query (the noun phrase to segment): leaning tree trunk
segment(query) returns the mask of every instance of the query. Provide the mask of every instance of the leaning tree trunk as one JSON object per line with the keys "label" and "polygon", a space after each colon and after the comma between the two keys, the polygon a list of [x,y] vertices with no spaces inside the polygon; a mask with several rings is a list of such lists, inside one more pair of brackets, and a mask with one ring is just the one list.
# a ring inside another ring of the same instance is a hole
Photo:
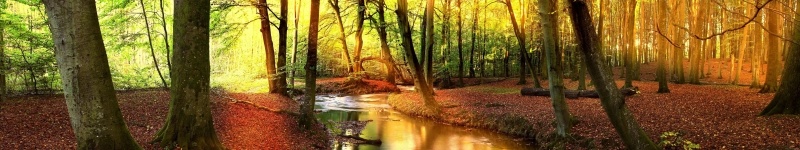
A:
{"label": "leaning tree trunk", "polygon": [[[787,59],[783,73],[784,74],[781,78],[782,83],[778,89],[773,99],[759,115],[791,114],[800,114],[800,45],[790,42],[787,54]],[[795,23],[791,39],[800,39],[800,24]]]}
{"label": "leaning tree trunk", "polygon": [[[512,5],[510,1],[511,0],[505,0],[505,4],[509,13],[512,24],[514,31],[516,37],[518,42],[520,58],[519,60],[520,64],[520,76],[519,80],[517,84],[522,85],[527,84],[527,82],[525,78],[526,74],[526,59],[525,55],[527,50],[526,48],[525,35],[524,31],[521,31],[520,27],[521,26],[517,23],[515,14],[513,11]],[[539,79],[535,79],[533,80],[537,80]]]}
{"label": "leaning tree trunk", "polygon": [[300,105],[300,110],[303,115],[299,121],[300,125],[307,129],[311,129],[312,125],[316,123],[316,120],[314,116],[314,106],[316,93],[317,59],[318,38],[319,24],[319,12],[320,4],[319,0],[311,0],[311,8],[309,25],[308,38],[307,37],[308,45],[307,56],[305,68],[306,74],[305,83],[305,97],[304,102]]}
{"label": "leaning tree trunk", "polygon": [[154,64],[154,66],[162,82],[163,88],[168,88],[167,83],[164,78],[160,69],[159,64],[154,51],[151,34],[150,31],[151,31],[150,26],[147,15],[147,12],[144,5],[143,0],[139,0],[142,9],[142,13],[145,23],[147,36],[148,38],[148,42],[151,54]]}
{"label": "leaning tree trunk", "polygon": [[416,56],[413,45],[412,32],[409,22],[408,17],[408,8],[406,0],[398,0],[396,13],[398,17],[398,24],[401,32],[402,43],[402,47],[405,52],[405,56],[409,59],[408,63],[412,71],[412,75],[416,80],[416,86],[422,97],[426,106],[427,107],[433,110],[438,110],[438,106],[434,98],[433,93],[434,93],[432,88],[428,83],[425,78],[423,73],[421,64]]}
{"label": "leaning tree trunk", "polygon": [[433,59],[434,35],[435,32],[434,27],[434,17],[435,13],[434,9],[435,5],[434,0],[426,0],[427,3],[424,17],[425,21],[423,21],[424,29],[422,29],[423,38],[424,42],[422,42],[422,46],[423,46],[422,50],[423,62],[423,71],[425,80],[425,84],[432,86],[433,82]]}
{"label": "leaning tree trunk", "polygon": [[353,72],[353,67],[350,65],[353,63],[350,57],[349,52],[346,35],[341,15],[341,9],[339,6],[339,0],[329,0],[328,2],[331,7],[334,11],[334,14],[337,20],[337,25],[340,32],[339,37],[338,39],[341,41],[342,47],[342,57],[345,66],[349,72]]}
{"label": "leaning tree trunk", "polygon": [[395,67],[393,56],[392,58],[391,52],[389,48],[387,34],[388,36],[387,30],[386,30],[388,25],[385,18],[385,8],[386,6],[384,0],[378,0],[379,5],[377,11],[379,19],[378,32],[381,44],[381,50],[382,58],[386,60],[389,63],[386,63],[387,75],[387,79],[386,77],[387,82],[394,84],[395,82],[396,71],[394,65]]}
{"label": "leaning tree trunk", "polygon": [[276,72],[274,48],[272,38],[270,18],[271,14],[268,9],[267,5],[266,0],[258,0],[258,12],[260,16],[262,37],[265,48],[265,61],[266,75],[268,79],[268,86],[270,92],[277,91],[277,79],[273,79]]}
{"label": "leaning tree trunk", "polygon": [[70,118],[71,125],[76,137],[78,145],[77,149],[142,149],[134,140],[127,128],[119,107],[116,97],[98,20],[95,1],[91,0],[45,0],[44,2],[49,21],[55,48],[57,63],[62,80],[62,84]]}
{"label": "leaning tree trunk", "polygon": [[583,54],[587,64],[587,68],[589,73],[601,99],[601,103],[609,119],[624,143],[628,149],[659,149],[657,145],[650,140],[648,136],[641,128],[634,118],[633,113],[629,111],[625,104],[625,99],[621,94],[614,81],[613,77],[609,75],[605,69],[611,69],[604,65],[604,60],[600,57],[600,53],[598,37],[596,33],[585,1],[579,0],[570,1],[571,7],[570,11],[573,27]]}
{"label": "leaning tree trunk", "polygon": [[173,29],[174,53],[173,57],[174,65],[171,75],[170,101],[169,110],[165,125],[157,132],[154,141],[159,142],[161,146],[172,150],[175,146],[186,149],[224,149],[215,132],[210,104],[210,89],[209,34],[210,0],[197,0],[195,1],[176,1],[174,8],[174,22],[175,28]]}
{"label": "leaning tree trunk", "polygon": [[[779,64],[781,60],[779,56],[781,51],[779,49],[780,37],[773,35],[769,35],[768,38],[767,60],[768,62],[767,66],[766,79],[762,89],[758,92],[763,93],[769,93],[776,92],[778,85],[778,81],[777,81],[780,71]],[[771,33],[779,33],[778,26],[779,28],[779,14],[774,11],[767,11],[767,17],[768,31]],[[772,3],[774,4],[769,4],[771,8],[775,9],[779,8],[780,3]]]}
{"label": "leaning tree trunk", "polygon": [[[543,31],[543,45],[545,52],[549,74],[548,74],[550,94],[556,118],[556,132],[559,136],[566,137],[570,135],[571,121],[571,116],[569,113],[569,109],[564,97],[564,88],[561,60],[561,51],[557,44],[558,44],[557,29],[557,23],[555,10],[558,10],[555,0],[539,0],[538,3],[541,19],[540,23]],[[512,10],[509,0],[506,0],[506,4],[509,10]]]}

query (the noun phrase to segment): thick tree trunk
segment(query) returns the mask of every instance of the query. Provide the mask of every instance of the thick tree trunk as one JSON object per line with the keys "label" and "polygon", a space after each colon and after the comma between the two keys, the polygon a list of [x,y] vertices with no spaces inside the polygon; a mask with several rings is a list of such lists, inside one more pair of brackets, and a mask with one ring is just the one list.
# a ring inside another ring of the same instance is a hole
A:
{"label": "thick tree trunk", "polygon": [[422,46],[423,46],[423,68],[424,78],[426,78],[424,83],[430,86],[434,85],[433,84],[433,73],[434,71],[432,66],[433,62],[433,57],[434,35],[435,32],[434,27],[434,21],[433,19],[435,15],[435,10],[434,12],[435,5],[434,0],[426,0],[427,4],[426,5],[426,9],[424,17],[425,21],[423,21],[424,27],[422,34],[424,35]]}
{"label": "thick tree trunk", "polygon": [[[769,35],[768,38],[767,58],[767,66],[766,79],[762,89],[758,92],[763,93],[772,93],[778,91],[778,78],[780,71],[780,56],[781,51],[778,43],[780,43],[780,37],[773,35]],[[767,20],[768,28],[769,32],[774,33],[779,33],[778,27],[779,27],[779,16],[778,12],[772,11],[767,11]],[[774,3],[767,7],[775,9],[779,8],[780,4],[778,3]]]}
{"label": "thick tree trunk", "polygon": [[[564,88],[561,58],[561,50],[558,46],[557,23],[555,10],[558,10],[555,0],[538,0],[538,6],[541,20],[540,23],[542,27],[543,35],[543,45],[547,61],[548,70],[549,74],[548,77],[550,93],[556,119],[556,132],[559,136],[566,137],[570,135],[571,122],[572,118],[569,112],[568,106],[564,98]],[[506,5],[510,11],[512,9],[509,0],[506,0]],[[519,42],[524,46],[524,39]],[[513,10],[508,12],[513,14]]]}
{"label": "thick tree trunk", "polygon": [[317,62],[318,41],[319,23],[319,18],[320,0],[311,0],[311,6],[308,36],[307,40],[308,42],[308,46],[306,64],[304,68],[306,72],[305,83],[305,94],[304,101],[301,103],[300,110],[303,115],[300,120],[300,125],[307,129],[311,129],[314,123],[318,123],[314,116],[314,110],[316,91]]}
{"label": "thick tree trunk", "polygon": [[177,147],[188,149],[224,149],[215,132],[210,105],[210,76],[209,37],[210,1],[176,1],[174,8],[175,17],[174,22],[174,54],[174,69],[171,74],[172,84],[170,91],[170,110],[164,126],[156,134],[154,141],[160,142],[161,146],[170,149]]}
{"label": "thick tree trunk", "polygon": [[143,0],[139,0],[139,4],[141,5],[143,18],[144,18],[148,40],[150,50],[154,65],[155,68],[162,82],[163,88],[168,88],[167,83],[164,78],[160,69],[159,64],[154,51],[151,34],[150,31],[151,31],[149,21],[147,16],[147,12],[144,5]]}
{"label": "thick tree trunk", "polygon": [[621,94],[614,81],[613,77],[609,75],[605,69],[611,69],[604,65],[604,61],[599,57],[600,51],[597,45],[599,42],[585,1],[580,0],[570,1],[571,5],[570,13],[573,25],[577,37],[584,57],[587,61],[587,68],[598,93],[601,98],[601,103],[606,113],[625,145],[629,149],[659,149],[659,147],[649,139],[647,134],[643,131],[635,119],[632,112],[629,111],[625,104],[625,99]]}
{"label": "thick tree trunk", "polygon": [[288,73],[286,71],[287,49],[288,45],[287,40],[288,42],[288,13],[289,15],[288,8],[289,4],[287,0],[280,0],[280,16],[279,20],[280,20],[278,31],[279,31],[279,40],[278,55],[277,66],[276,66],[278,70],[276,75],[277,81],[275,84],[275,90],[270,89],[271,93],[287,94],[286,92],[287,86],[287,82],[286,78]]}
{"label": "thick tree trunk", "polygon": [[[681,84],[685,83],[685,78],[683,64],[685,44],[682,42],[678,42],[679,47],[673,47],[673,72],[676,77],[674,79],[676,83]],[[675,8],[673,12],[677,12],[677,16],[673,19],[679,23],[677,24],[683,25],[688,17],[685,17],[687,13],[688,8],[688,4],[682,3],[683,2],[678,2],[679,5]],[[674,31],[673,34],[675,41],[684,41],[685,34],[684,32]]]}
{"label": "thick tree trunk", "polygon": [[[800,60],[800,45],[790,42],[789,48],[787,52],[787,59],[783,73],[784,74],[781,78],[782,83],[778,89],[773,99],[759,115],[791,114],[800,114]],[[800,24],[795,23],[791,38],[789,39],[800,39]]]}
{"label": "thick tree trunk", "polygon": [[[670,44],[665,38],[659,38],[658,45],[659,43],[659,49],[657,61],[658,61],[657,79],[659,83],[659,87],[657,93],[671,93],[668,87],[667,76],[666,61],[667,63],[667,54]],[[668,26],[669,21],[668,17],[669,13],[668,5],[666,0],[658,1],[659,9],[658,22],[660,22],[659,28],[662,28],[665,33],[670,33],[669,24]]]}
{"label": "thick tree trunk", "polygon": [[629,87],[627,88],[633,87],[631,80],[635,78],[634,63],[639,63],[635,58],[636,53],[636,49],[634,45],[635,41],[634,35],[635,25],[634,26],[635,20],[635,12],[637,5],[636,0],[626,0],[627,8],[626,12],[627,14],[625,18],[624,25],[627,30],[625,33],[624,38],[626,42],[622,45],[627,45],[625,49],[626,54],[625,59],[626,64],[625,75],[625,82],[623,87]]}
{"label": "thick tree trunk", "polygon": [[[762,30],[761,28],[757,26],[753,28],[754,32],[754,48],[751,52],[751,72],[752,81],[750,87],[751,88],[759,88],[761,87],[759,79],[760,69],[761,59],[760,61],[761,55],[759,54],[761,54],[760,50],[762,50]],[[759,17],[760,19],[760,14]]]}
{"label": "thick tree trunk", "polygon": [[55,47],[55,53],[64,91],[72,128],[75,134],[78,145],[77,149],[142,149],[134,140],[127,128],[119,107],[116,97],[98,20],[95,1],[89,0],[45,0],[44,2],[49,20],[50,28]]}
{"label": "thick tree trunk", "polygon": [[423,98],[426,107],[435,111],[438,111],[438,105],[434,99],[433,92],[434,92],[432,88],[428,83],[422,71],[422,67],[419,61],[416,56],[413,45],[412,32],[409,24],[408,15],[408,8],[406,0],[398,0],[396,13],[398,17],[398,22],[401,33],[402,43],[403,50],[405,51],[405,56],[409,59],[407,62],[412,71],[412,75],[416,81],[416,87],[420,93]]}
{"label": "thick tree trunk", "polygon": [[510,0],[505,0],[505,4],[509,13],[516,38],[518,42],[519,52],[520,57],[519,61],[520,65],[520,76],[519,80],[517,84],[522,85],[527,84],[527,82],[525,78],[526,76],[526,58],[525,56],[527,52],[525,38],[525,32],[520,27],[525,25],[518,25]]}
{"label": "thick tree trunk", "polygon": [[270,92],[277,91],[277,78],[273,77],[276,75],[276,71],[274,45],[272,39],[271,27],[270,18],[271,14],[268,10],[266,0],[259,0],[257,4],[258,12],[260,16],[262,37],[265,48],[265,61],[266,75],[269,80],[268,88]]}
{"label": "thick tree trunk", "polygon": [[355,38],[356,38],[356,46],[354,50],[353,65],[353,72],[358,73],[362,71],[363,71],[363,67],[361,65],[361,53],[363,46],[363,24],[365,19],[366,11],[366,7],[365,0],[357,0],[357,7],[358,5],[357,13]]}

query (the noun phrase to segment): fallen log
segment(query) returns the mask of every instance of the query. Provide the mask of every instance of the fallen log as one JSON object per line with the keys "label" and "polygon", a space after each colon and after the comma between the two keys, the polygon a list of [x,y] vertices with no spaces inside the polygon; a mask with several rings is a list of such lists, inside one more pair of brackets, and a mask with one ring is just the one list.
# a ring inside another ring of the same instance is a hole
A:
{"label": "fallen log", "polygon": [[[599,98],[599,94],[596,91],[592,90],[565,90],[564,93],[566,98],[571,99],[576,99],[580,97],[591,98]],[[550,96],[550,92],[549,89],[537,88],[524,88],[519,92],[524,96]],[[635,88],[626,88],[620,89],[621,94],[625,96],[630,96],[639,93],[638,88],[633,87]]]}

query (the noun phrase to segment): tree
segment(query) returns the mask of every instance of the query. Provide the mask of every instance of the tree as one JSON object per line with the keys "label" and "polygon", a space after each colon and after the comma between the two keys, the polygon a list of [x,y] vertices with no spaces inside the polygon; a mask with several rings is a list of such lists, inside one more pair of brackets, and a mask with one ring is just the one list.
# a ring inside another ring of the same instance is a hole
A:
{"label": "tree", "polygon": [[632,83],[632,79],[633,79],[635,75],[634,66],[638,61],[634,59],[634,55],[636,55],[634,43],[635,43],[634,33],[635,25],[634,26],[635,18],[635,12],[637,5],[637,0],[627,0],[626,3],[627,8],[626,9],[626,13],[625,18],[624,25],[627,30],[628,31],[624,31],[624,37],[625,43],[624,45],[626,54],[625,59],[626,64],[625,65],[626,69],[625,70],[625,81],[624,88],[629,88],[633,87]]}
{"label": "tree", "polygon": [[316,124],[316,120],[314,116],[314,108],[316,93],[317,59],[318,38],[319,24],[319,16],[320,0],[311,0],[311,5],[309,25],[309,29],[307,41],[308,41],[308,46],[306,64],[304,68],[306,72],[305,85],[305,94],[304,101],[301,106],[300,110],[303,115],[300,120],[300,125],[309,130],[315,122]]}
{"label": "tree", "polygon": [[[699,84],[700,82],[699,80],[701,76],[701,63],[700,65],[701,60],[702,50],[701,39],[692,38],[690,41],[690,63],[689,82],[692,84]],[[698,6],[709,6],[708,1],[698,1],[697,10],[698,10],[691,27],[692,33],[696,35],[703,35],[707,29],[705,26],[706,24],[706,20],[708,8],[703,8]]]}
{"label": "tree", "polygon": [[170,101],[169,110],[165,125],[157,132],[154,141],[160,142],[161,147],[172,149],[176,147],[188,149],[224,149],[215,132],[210,105],[210,73],[209,40],[210,0],[196,0],[194,1],[176,1],[174,8],[174,26],[173,30],[174,52],[173,58],[174,66],[171,75]]}
{"label": "tree", "polygon": [[270,12],[267,5],[266,0],[258,0],[257,7],[260,18],[262,37],[265,48],[265,58],[266,74],[269,80],[268,88],[270,92],[276,91],[277,87],[277,80],[274,76],[276,73],[275,56],[274,47],[272,39],[270,16]]}
{"label": "tree", "polygon": [[78,145],[77,149],[142,149],[134,140],[127,128],[118,104],[114,89],[107,57],[99,25],[95,1],[91,0],[45,0],[44,2],[50,25],[50,30],[53,34],[52,38],[55,44],[55,51],[63,86],[71,123]]}
{"label": "tree", "polygon": [[[510,0],[505,0],[505,4],[510,16],[510,20],[511,20],[518,43],[520,59],[519,61],[520,65],[520,78],[517,84],[522,85],[527,84],[527,82],[525,78],[526,74],[526,65],[527,59],[525,56],[527,52],[525,38],[525,32],[520,29],[520,25],[518,25]],[[534,78],[534,80],[539,80],[535,78]]]}
{"label": "tree", "polygon": [[382,59],[387,60],[385,66],[387,70],[387,82],[391,83],[395,83],[395,79],[396,73],[394,61],[389,48],[387,34],[388,36],[387,29],[388,25],[385,18],[385,10],[386,6],[384,0],[378,0],[378,6],[377,10],[379,20],[378,21],[378,34],[380,39],[381,45],[381,51]]}
{"label": "tree", "polygon": [[164,88],[168,88],[167,84],[161,72],[158,61],[155,54],[152,41],[150,30],[150,25],[147,17],[147,13],[143,0],[139,0],[142,9],[142,13],[145,23],[146,31],[148,39],[149,46],[154,65],[159,76],[162,82]]}
{"label": "tree", "polygon": [[457,0],[456,2],[458,14],[457,17],[457,38],[458,42],[457,43],[459,60],[458,67],[459,85],[464,85],[464,79],[463,81],[464,75],[464,71],[463,50],[463,40],[462,36],[463,32],[462,26],[463,26],[462,18],[462,14],[461,3],[462,0]]}
{"label": "tree", "polygon": [[166,51],[167,63],[168,69],[171,69],[171,65],[170,54],[171,54],[169,42],[168,38],[169,36],[167,29],[167,25],[164,8],[163,0],[159,0],[160,11],[161,16],[162,28],[164,33],[163,36]]}
{"label": "tree", "polygon": [[286,66],[287,55],[288,25],[288,5],[289,5],[287,0],[280,0],[280,21],[278,29],[279,33],[279,40],[278,55],[277,66],[276,66],[278,70],[276,75],[277,75],[275,85],[275,89],[270,89],[270,92],[273,93],[286,94],[287,84],[286,75],[287,77]]}
{"label": "tree", "polygon": [[[800,45],[793,42],[788,42],[791,43],[787,52],[787,59],[781,80],[783,82],[777,90],[773,99],[759,115],[766,116],[780,114],[793,114],[795,115],[800,114],[800,60]],[[794,22],[794,28],[790,39],[800,39],[800,24]],[[775,45],[774,43],[769,45]],[[771,52],[769,55],[773,55]]]}
{"label": "tree", "polygon": [[422,46],[422,53],[423,76],[427,82],[421,82],[424,84],[432,85],[433,80],[433,70],[432,66],[433,62],[433,54],[434,38],[433,40],[435,30],[434,29],[434,20],[433,20],[435,13],[434,9],[435,5],[434,0],[426,0],[426,7],[424,17],[422,33],[423,36],[421,44]]}
{"label": "tree", "polygon": [[602,105],[609,119],[624,143],[628,149],[659,149],[658,145],[652,142],[636,121],[632,113],[628,109],[625,104],[625,98],[620,92],[615,83],[613,77],[605,70],[610,68],[604,64],[602,57],[598,57],[601,50],[597,45],[599,44],[598,37],[592,24],[592,18],[589,13],[586,2],[582,0],[574,0],[570,2],[571,7],[570,12],[570,16],[582,53],[587,64],[587,69],[590,75],[600,97]]}
{"label": "tree", "polygon": [[[6,94],[7,89],[6,72],[6,68],[5,47],[6,46],[5,39],[5,24],[7,24],[5,20],[1,17],[0,18],[0,101],[4,101],[7,97],[7,92]],[[0,17],[4,13],[6,4],[5,0],[1,1],[0,2]]]}
{"label": "tree", "polygon": [[[667,51],[669,44],[666,38],[659,38],[659,49],[657,61],[658,61],[657,79],[659,83],[659,87],[657,93],[671,93],[668,87],[667,78],[666,62],[668,58],[667,57]],[[659,8],[658,22],[660,22],[660,27],[668,27],[669,17],[668,18],[669,12],[668,5],[666,0],[662,0],[658,2]],[[665,28],[665,32],[670,33],[669,28]]]}
{"label": "tree", "polygon": [[471,45],[470,58],[468,67],[469,71],[469,77],[474,79],[475,75],[475,67],[474,63],[475,45],[477,43],[476,34],[478,26],[478,15],[479,9],[478,5],[480,5],[479,1],[478,0],[474,0],[473,3],[473,16],[472,14],[473,20],[472,30],[471,33],[472,33],[471,40]]}
{"label": "tree", "polygon": [[398,23],[402,40],[401,42],[405,55],[408,60],[409,65],[412,71],[412,76],[416,79],[415,83],[417,90],[423,98],[425,104],[424,105],[432,110],[437,111],[439,107],[434,99],[433,92],[434,92],[432,88],[428,83],[422,71],[422,67],[415,53],[413,45],[412,32],[409,22],[408,17],[408,5],[406,0],[398,0],[396,13],[398,18]]}
{"label": "tree", "polygon": [[[766,79],[764,84],[762,88],[758,93],[772,93],[776,91],[778,87],[778,83],[777,79],[780,72],[780,68],[779,64],[781,60],[779,56],[781,52],[779,48],[780,37],[773,35],[769,35],[767,39],[769,44],[767,50],[767,66]],[[779,27],[779,16],[778,12],[774,11],[767,11],[767,30],[771,33],[779,33],[778,27]],[[773,9],[778,9],[781,5],[778,3],[774,3],[769,6]]]}
{"label": "tree", "polygon": [[[547,57],[548,74],[550,93],[553,107],[555,112],[557,129],[556,132],[559,136],[566,137],[570,135],[571,121],[572,117],[569,113],[568,107],[564,95],[564,88],[561,60],[561,51],[558,45],[558,37],[556,33],[557,21],[556,19],[557,13],[552,13],[558,10],[555,0],[539,0],[538,3],[540,18],[541,18],[540,22],[543,32],[543,45],[546,57]],[[508,8],[511,9],[511,6],[507,4]],[[509,0],[506,0],[508,4]]]}
{"label": "tree", "polygon": [[340,35],[339,39],[341,42],[343,50],[342,57],[342,58],[345,62],[344,63],[347,70],[351,72],[353,71],[353,67],[350,65],[353,63],[349,55],[349,51],[346,37],[346,33],[344,27],[341,15],[341,9],[339,5],[339,0],[328,0],[328,2],[331,7],[334,11],[334,14],[337,20],[337,25],[339,29],[340,33]]}
{"label": "tree", "polygon": [[357,73],[358,73],[364,70],[363,69],[361,65],[361,53],[363,46],[363,24],[365,19],[366,11],[365,0],[357,0],[357,4],[358,6],[357,11],[356,30],[355,34],[356,40],[356,48],[355,46],[353,61],[354,61],[353,66],[353,71]]}

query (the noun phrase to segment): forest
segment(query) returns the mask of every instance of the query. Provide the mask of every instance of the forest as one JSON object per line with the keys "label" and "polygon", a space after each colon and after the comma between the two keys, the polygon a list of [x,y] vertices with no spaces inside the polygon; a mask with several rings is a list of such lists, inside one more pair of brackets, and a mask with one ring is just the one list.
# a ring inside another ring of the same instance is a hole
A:
{"label": "forest", "polygon": [[796,0],[173,0],[0,0],[0,149],[399,149],[487,149],[633,149],[637,150],[750,149],[800,149],[800,46],[800,1]]}

